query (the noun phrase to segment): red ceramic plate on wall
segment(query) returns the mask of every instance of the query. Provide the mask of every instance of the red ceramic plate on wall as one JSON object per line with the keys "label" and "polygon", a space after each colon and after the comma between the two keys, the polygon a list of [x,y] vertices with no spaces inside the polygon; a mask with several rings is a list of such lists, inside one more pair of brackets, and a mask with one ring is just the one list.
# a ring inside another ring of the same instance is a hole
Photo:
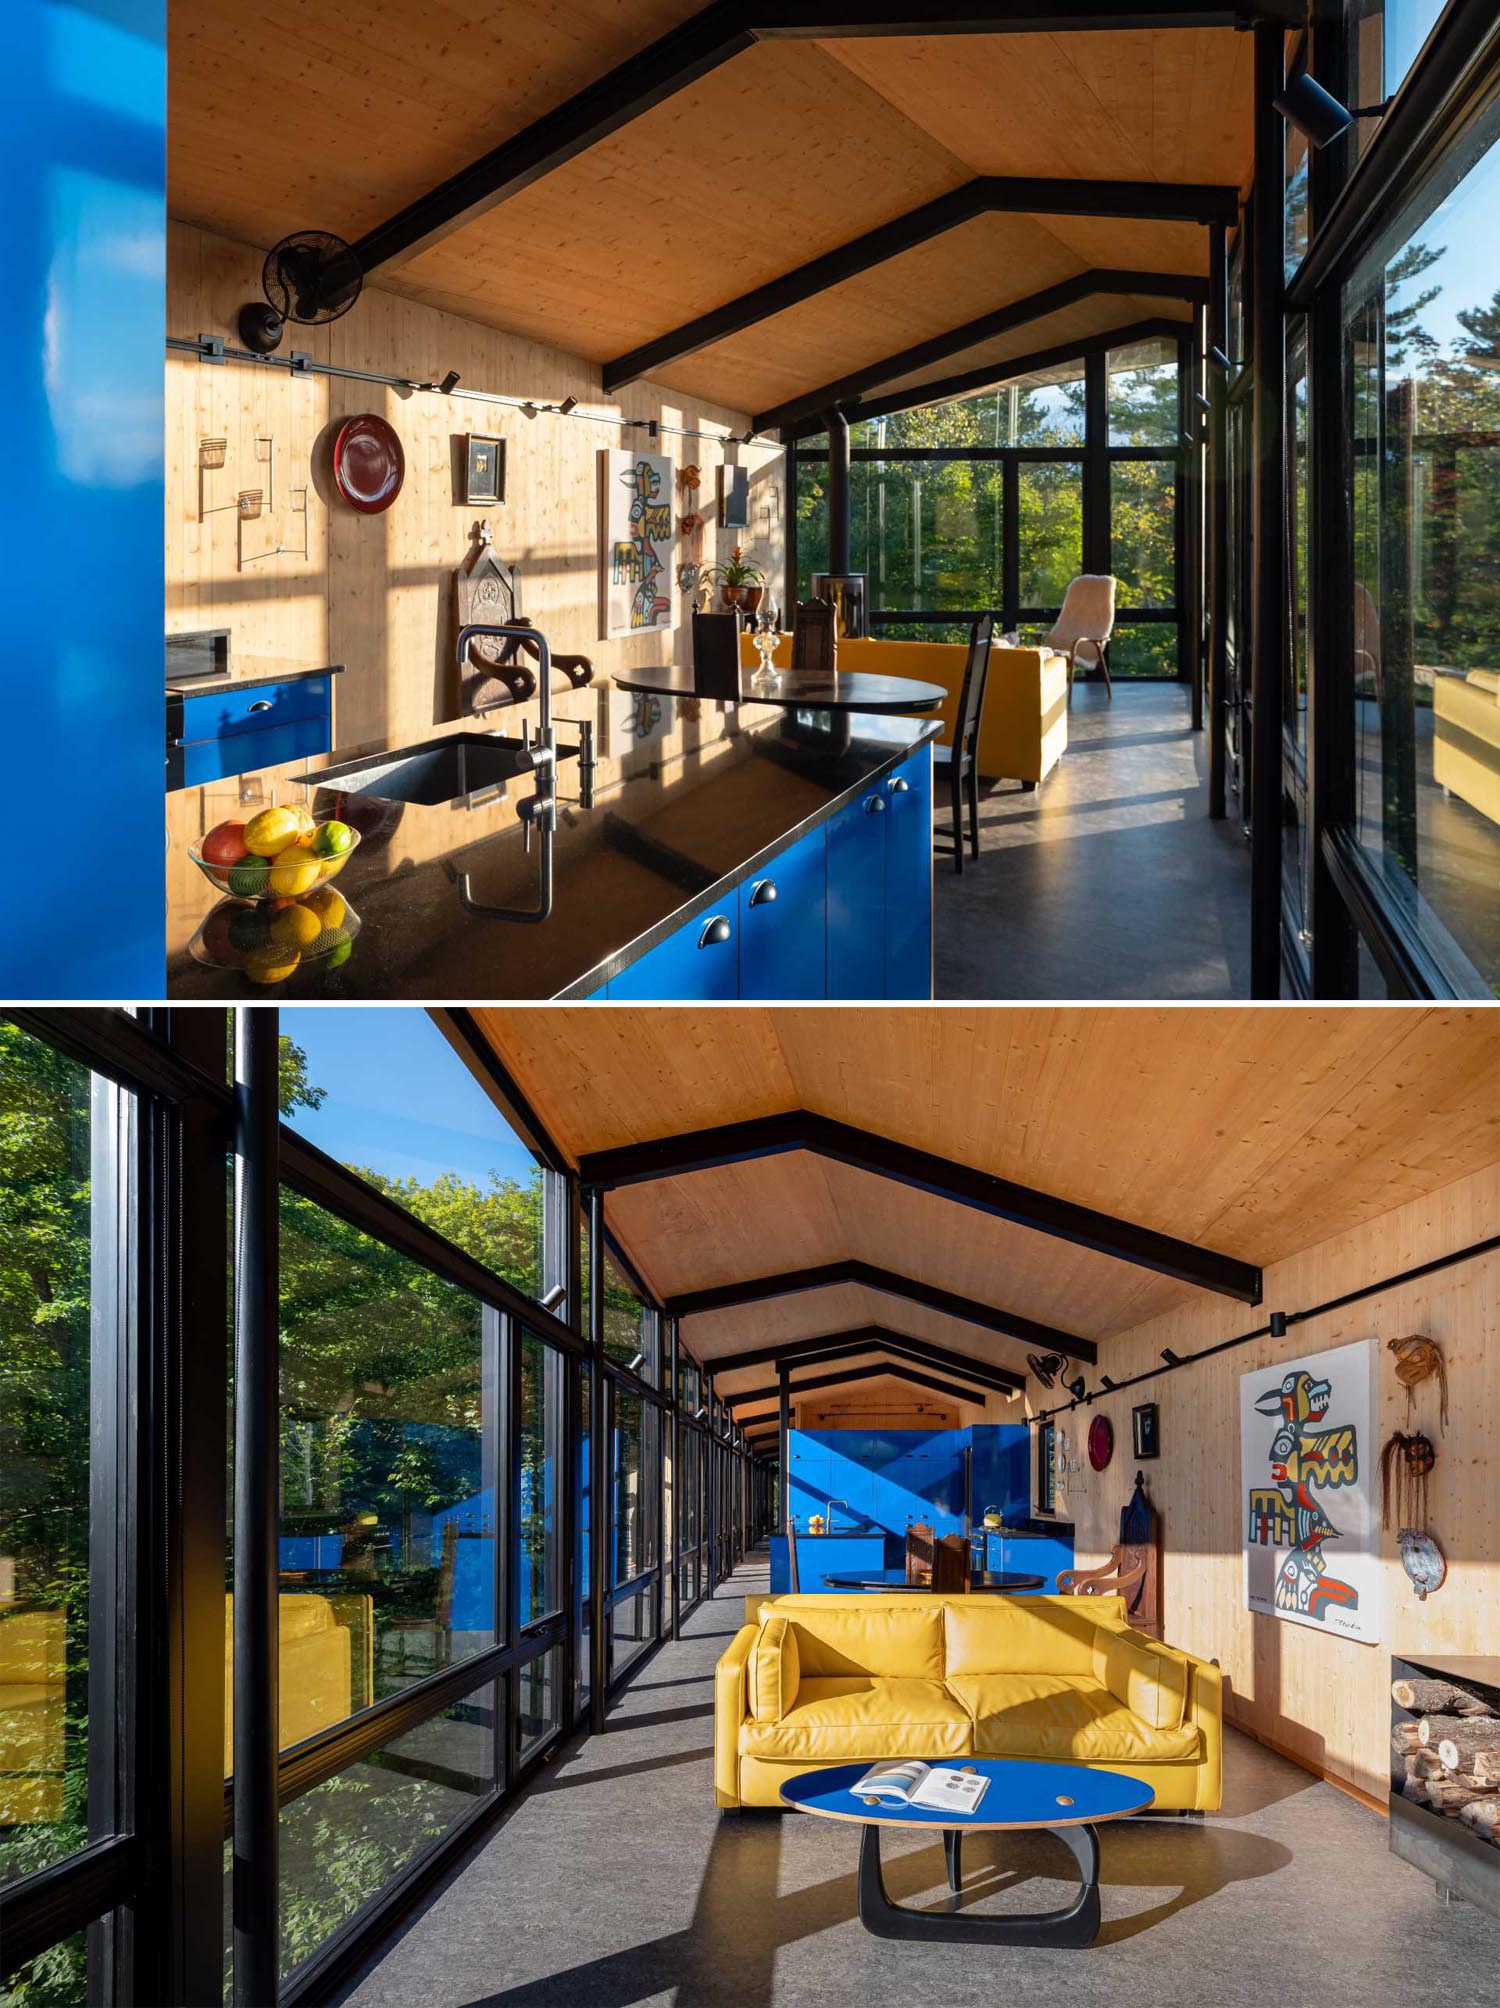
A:
{"label": "red ceramic plate on wall", "polygon": [[1093,1418],[1088,1435],[1088,1455],[1091,1466],[1096,1472],[1104,1470],[1110,1462],[1113,1449],[1113,1434],[1112,1425],[1108,1417],[1101,1415]]}
{"label": "red ceramic plate on wall", "polygon": [[375,414],[364,414],[347,420],[336,437],[333,459],[335,483],[345,500],[362,513],[379,513],[390,507],[399,493],[404,479],[404,455],[398,435],[385,419]]}

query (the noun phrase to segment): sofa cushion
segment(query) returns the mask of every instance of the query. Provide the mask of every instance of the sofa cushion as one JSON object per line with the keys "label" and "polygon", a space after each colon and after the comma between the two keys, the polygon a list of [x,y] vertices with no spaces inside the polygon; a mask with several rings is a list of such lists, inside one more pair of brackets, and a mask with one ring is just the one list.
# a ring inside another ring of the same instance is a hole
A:
{"label": "sofa cushion", "polygon": [[1095,1613],[1078,1599],[1065,1597],[983,1597],[951,1601],[946,1606],[946,1676],[1043,1672],[1094,1676]]}
{"label": "sofa cushion", "polygon": [[882,1598],[830,1597],[826,1602],[800,1599],[761,1606],[762,1619],[782,1611],[792,1622],[802,1678],[897,1677],[942,1680],[944,1673],[943,1606],[926,1595],[917,1604],[893,1604]]}
{"label": "sofa cushion", "polygon": [[1100,1627],[1096,1632],[1092,1671],[1113,1696],[1153,1728],[1164,1730],[1179,1728],[1186,1714],[1189,1667],[1185,1657],[1161,1649],[1154,1640],[1129,1628],[1113,1629]]}
{"label": "sofa cushion", "polygon": [[1036,1674],[950,1676],[948,1687],[974,1720],[974,1754],[1057,1761],[1152,1763],[1196,1759],[1201,1753],[1201,1735],[1191,1724],[1160,1730],[1142,1720],[1092,1677]]}
{"label": "sofa cushion", "polygon": [[800,1674],[797,1642],[789,1620],[785,1615],[773,1615],[767,1619],[751,1652],[748,1668],[748,1700],[750,1712],[758,1721],[778,1721],[796,1699]]}
{"label": "sofa cushion", "polygon": [[810,1677],[803,1675],[793,1708],[779,1721],[746,1720],[740,1728],[739,1752],[757,1757],[828,1763],[906,1756],[936,1757],[971,1754],[973,1726],[968,1712],[940,1680],[919,1678]]}

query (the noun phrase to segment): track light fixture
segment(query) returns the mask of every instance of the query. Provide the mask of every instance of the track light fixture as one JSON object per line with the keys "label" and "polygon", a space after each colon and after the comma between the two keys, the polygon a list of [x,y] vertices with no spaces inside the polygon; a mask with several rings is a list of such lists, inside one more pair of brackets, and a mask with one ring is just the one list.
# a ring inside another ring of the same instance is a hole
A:
{"label": "track light fixture", "polygon": [[1180,1357],[1170,1348],[1163,1348],[1160,1357],[1168,1366],[1175,1366],[1181,1364]]}
{"label": "track light fixture", "polygon": [[1350,109],[1307,74],[1301,73],[1288,81],[1280,95],[1273,100],[1276,109],[1305,136],[1312,147],[1321,148],[1340,138],[1356,117],[1381,117],[1389,105],[1389,98],[1374,106]]}
{"label": "track light fixture", "polygon": [[1282,1312],[1274,1312],[1270,1314],[1269,1323],[1270,1335],[1277,1338],[1285,1336],[1287,1328],[1287,1315]]}
{"label": "track light fixture", "polygon": [[1209,359],[1218,368],[1227,373],[1237,369],[1240,365],[1234,362],[1223,349],[1216,345],[1211,345],[1208,351]]}
{"label": "track light fixture", "polygon": [[438,387],[442,394],[451,395],[460,381],[460,373],[454,370],[449,370],[442,379]]}
{"label": "track light fixture", "polygon": [[1212,399],[1195,389],[1192,394],[1195,401],[1205,413],[1211,413],[1213,409]]}
{"label": "track light fixture", "polygon": [[1085,1399],[1087,1393],[1087,1383],[1081,1374],[1065,1384],[1067,1389],[1076,1401]]}
{"label": "track light fixture", "polygon": [[546,1291],[539,1301],[543,1309],[550,1311],[555,1310],[567,1297],[567,1287],[565,1283],[558,1282]]}
{"label": "track light fixture", "polygon": [[577,407],[578,401],[576,397],[569,395],[563,399],[556,408],[559,415],[568,416]]}
{"label": "track light fixture", "polygon": [[637,1351],[629,1364],[627,1371],[634,1373],[638,1372],[645,1363],[646,1356],[643,1352]]}
{"label": "track light fixture", "polygon": [[1101,1378],[1104,1391],[1113,1391],[1116,1385],[1113,1379],[1105,1373]]}

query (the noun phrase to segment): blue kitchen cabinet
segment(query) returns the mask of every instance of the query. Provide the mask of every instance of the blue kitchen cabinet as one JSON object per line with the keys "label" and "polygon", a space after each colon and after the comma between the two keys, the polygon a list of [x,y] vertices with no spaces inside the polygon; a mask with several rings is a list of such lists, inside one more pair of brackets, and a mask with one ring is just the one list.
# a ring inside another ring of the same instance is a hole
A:
{"label": "blue kitchen cabinet", "polygon": [[681,926],[609,982],[607,994],[611,1001],[734,1001],[739,995],[739,932],[736,896],[732,893],[725,903]]}
{"label": "blue kitchen cabinet", "polygon": [[827,997],[836,1000],[879,1000],[885,997],[885,826],[889,803],[884,779],[871,785],[836,812],[827,825],[828,920],[827,925]]}
{"label": "blue kitchen cabinet", "polygon": [[738,887],[739,956],[739,995],[746,1000],[822,999],[826,993],[827,847],[825,829],[819,826]]}
{"label": "blue kitchen cabinet", "polygon": [[888,806],[885,817],[884,984],[883,996],[890,1000],[928,1000],[932,994],[932,760],[930,747],[924,745],[883,781]]}
{"label": "blue kitchen cabinet", "polygon": [[320,674],[275,684],[256,684],[178,695],[169,692],[167,703],[167,784],[169,788],[196,786],[332,750],[332,676]]}

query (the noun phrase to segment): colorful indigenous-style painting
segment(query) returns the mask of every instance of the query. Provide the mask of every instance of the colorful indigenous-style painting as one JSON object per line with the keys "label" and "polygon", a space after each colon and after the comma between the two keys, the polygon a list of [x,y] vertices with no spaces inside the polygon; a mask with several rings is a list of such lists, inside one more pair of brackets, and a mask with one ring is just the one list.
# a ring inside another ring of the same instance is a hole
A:
{"label": "colorful indigenous-style painting", "polygon": [[1379,1637],[1382,1595],[1378,1507],[1375,1497],[1376,1446],[1374,1341],[1340,1347],[1241,1376],[1241,1452],[1247,1597],[1251,1609],[1356,1639],[1374,1641]]}
{"label": "colorful indigenous-style painting", "polygon": [[603,485],[602,591],[604,635],[613,638],[676,626],[671,584],[676,536],[674,509],[673,462],[665,456],[637,451],[607,450],[600,455]]}

